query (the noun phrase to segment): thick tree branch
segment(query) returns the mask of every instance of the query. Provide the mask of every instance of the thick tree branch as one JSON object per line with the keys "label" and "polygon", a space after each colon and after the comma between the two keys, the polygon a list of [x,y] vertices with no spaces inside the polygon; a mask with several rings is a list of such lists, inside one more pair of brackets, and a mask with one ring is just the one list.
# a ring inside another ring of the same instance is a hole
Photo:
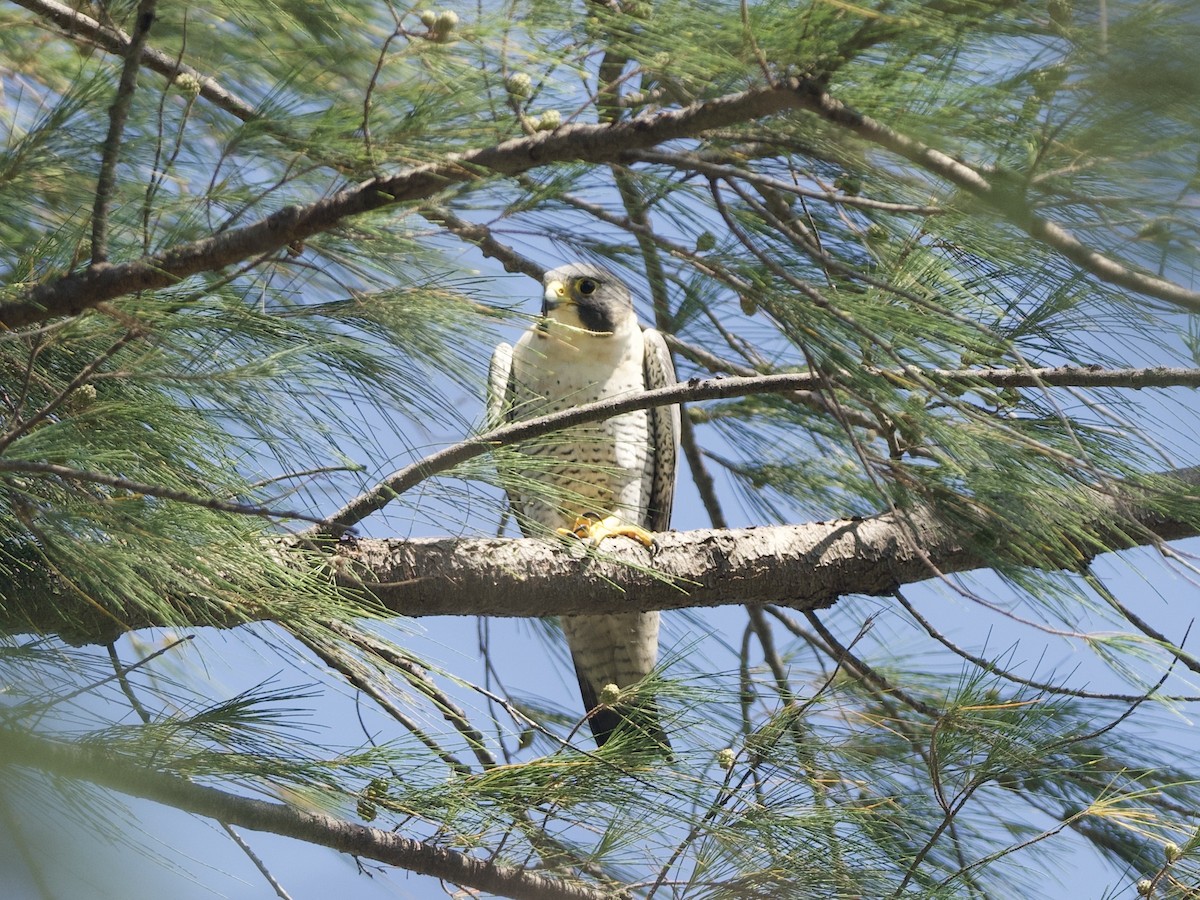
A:
{"label": "thick tree branch", "polygon": [[[989,559],[972,549],[960,523],[940,522],[931,511],[919,508],[901,513],[790,526],[663,533],[652,550],[622,538],[604,543],[601,553],[586,555],[582,543],[500,538],[475,539],[355,540],[338,543],[330,563],[342,585],[368,587],[380,605],[398,616],[469,615],[532,617],[767,603],[804,610],[828,607],[845,594],[888,596],[898,587],[934,577],[988,567]],[[1148,502],[1143,488],[1117,482],[1104,492],[1080,486],[1078,499],[1093,511],[1074,533],[1079,567],[1088,561],[1088,547],[1079,545],[1079,533],[1088,532],[1096,546],[1113,551],[1200,535],[1196,522],[1163,517]],[[51,575],[32,573],[11,587],[8,606],[0,610],[0,632],[56,629],[69,598],[58,591]],[[1174,499],[1197,493],[1200,467],[1158,474],[1171,480]],[[177,623],[130,619],[129,628]],[[85,616],[88,611],[75,602],[71,613]],[[243,623],[230,617],[229,628]],[[111,630],[107,618],[98,627]]]}
{"label": "thick tree branch", "polygon": [[7,729],[0,729],[0,765],[14,765],[41,771],[57,777],[80,780],[251,830],[269,832],[364,857],[489,893],[530,900],[604,900],[613,894],[590,886],[504,864],[488,862],[451,849],[282,804],[238,795],[151,770],[84,745],[58,742]]}
{"label": "thick tree branch", "polygon": [[[957,527],[941,522],[927,510],[788,526],[664,533],[651,551],[622,538],[603,545],[603,554],[583,556],[580,546],[529,539],[358,540],[339,549],[345,573],[369,574],[373,595],[392,612],[408,616],[443,615],[544,616],[771,603],[803,610],[825,608],[846,594],[889,595],[898,587],[934,577],[988,567],[988,560],[970,548]],[[1096,510],[1084,527],[1110,551],[1195,536],[1200,530],[1192,523],[1167,519],[1139,503],[1136,488],[1113,495],[1080,488]],[[1200,467],[1168,473],[1185,493],[1200,485]]]}

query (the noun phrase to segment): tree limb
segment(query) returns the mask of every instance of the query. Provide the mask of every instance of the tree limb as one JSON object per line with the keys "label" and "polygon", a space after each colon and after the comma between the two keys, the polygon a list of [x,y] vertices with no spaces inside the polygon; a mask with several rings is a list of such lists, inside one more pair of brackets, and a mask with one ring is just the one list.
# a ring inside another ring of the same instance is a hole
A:
{"label": "tree limb", "polygon": [[[898,513],[787,526],[662,533],[652,550],[626,539],[613,539],[589,556],[581,543],[506,538],[360,539],[338,542],[329,563],[341,585],[368,589],[377,603],[391,613],[404,616],[467,615],[533,617],[768,603],[803,610],[829,607],[845,594],[890,596],[897,587],[939,576],[988,567],[991,563],[961,535],[962,525],[942,522],[929,509],[919,508]],[[1104,492],[1082,486],[1077,490],[1094,512],[1080,527],[1094,539],[1092,545],[1113,551],[1200,535],[1200,523],[1164,517],[1146,501],[1145,488],[1117,482]],[[0,610],[0,631],[54,630],[62,621],[62,604],[75,603],[72,613],[85,618],[89,611],[62,590],[47,572],[35,572],[13,579],[7,605]],[[1172,492],[1184,497],[1200,486],[1199,467],[1160,473],[1156,477],[1173,480]],[[131,628],[180,624],[131,618],[125,623]],[[1091,559],[1076,530],[1077,568]],[[105,635],[111,633],[111,620],[96,618]],[[227,623],[203,622],[233,627],[246,621],[231,617]]]}
{"label": "tree limb", "polygon": [[430,198],[448,186],[495,174],[510,176],[556,162],[577,161],[597,163],[617,160],[625,150],[643,148],[800,106],[802,82],[793,79],[780,87],[757,88],[676,109],[659,111],[609,125],[574,124],[461,153],[450,153],[442,161],[407,168],[394,175],[373,178],[311,204],[288,206],[255,223],[187,243],[125,263],[97,263],[86,270],[46,281],[0,304],[0,325],[13,329],[60,316],[77,314],[106,301],[137,292],[166,288],[194,274],[212,271],[277,250],[339,226],[344,220],[390,206]]}
{"label": "tree limb", "polygon": [[13,765],[39,770],[58,777],[81,780],[244,828],[277,834],[393,865],[478,890],[524,900],[608,900],[613,894],[590,886],[514,866],[480,860],[459,851],[279,803],[237,795],[148,769],[86,745],[53,741],[5,728],[0,730],[0,765]]}
{"label": "tree limb", "polygon": [[[611,613],[769,602],[802,610],[825,608],[846,594],[889,595],[897,586],[989,566],[987,559],[969,547],[956,528],[938,520],[929,510],[918,511],[786,526],[663,533],[651,551],[626,539],[603,545],[604,553],[581,557],[579,547],[531,539],[482,539],[358,540],[339,548],[344,573],[370,573],[372,594],[390,611],[407,616],[450,615],[532,616]],[[1114,496],[1089,491],[1097,512],[1085,526],[1104,546],[1117,550],[1200,534],[1195,524],[1167,519],[1137,502],[1137,490],[1126,489]],[[1185,492],[1200,486],[1200,467],[1167,472]],[[1145,530],[1131,535],[1130,520]]]}
{"label": "tree limb", "polygon": [[[705,380],[693,379],[676,385],[614,399],[584,404],[555,413],[502,426],[438,451],[399,470],[331,515],[316,532],[332,535],[343,533],[411,488],[430,477],[485,454],[495,448],[534,439],[575,426],[642,409],[679,403],[734,398],[759,394],[785,394],[821,387],[822,377],[809,373],[785,373]],[[916,388],[935,380],[958,381],[969,391],[972,383],[1003,388],[1038,387],[1101,387],[1200,386],[1200,369],[1158,367],[1145,369],[1111,369],[1069,366],[1032,369],[930,369],[910,366],[894,369],[873,369],[867,371],[901,386]]]}

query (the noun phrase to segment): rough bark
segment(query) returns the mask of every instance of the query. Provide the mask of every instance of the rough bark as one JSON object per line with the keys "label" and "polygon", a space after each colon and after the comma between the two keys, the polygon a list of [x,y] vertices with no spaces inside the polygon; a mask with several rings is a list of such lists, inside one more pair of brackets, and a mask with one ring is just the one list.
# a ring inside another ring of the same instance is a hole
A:
{"label": "rough bark", "polygon": [[[344,546],[339,552],[345,573],[361,572],[374,581],[371,592],[390,612],[410,616],[447,615],[539,616],[771,603],[803,610],[828,607],[844,594],[885,595],[902,585],[989,566],[986,558],[971,547],[972,540],[923,509],[905,513],[786,526],[665,533],[651,550],[625,538],[615,538],[590,555],[578,544],[502,539],[361,540]],[[1191,523],[1163,518],[1119,495],[1100,499],[1090,529],[1097,542],[1114,550],[1196,535],[1198,529]],[[1179,481],[1191,487],[1200,484],[1200,468],[1175,472]],[[1071,561],[1080,566],[1090,558],[1085,554]]]}
{"label": "rough bark", "polygon": [[[532,539],[361,539],[337,542],[329,563],[346,586],[363,585],[392,614],[416,617],[438,615],[539,616],[771,603],[803,610],[827,607],[845,594],[886,595],[898,586],[990,565],[983,554],[972,548],[973,536],[939,520],[927,509],[790,526],[664,533],[651,550],[624,538],[613,538],[592,554],[578,541],[555,542]],[[1158,515],[1139,488],[1117,485],[1106,494],[1084,487],[1094,514],[1088,526],[1095,547],[1117,550],[1199,535],[1196,523]],[[11,587],[8,606],[0,610],[0,631],[58,630],[70,595],[56,590],[51,577],[33,572]],[[1200,467],[1169,472],[1181,497],[1200,485]],[[1058,561],[1057,566],[1081,566],[1097,553],[1081,548],[1078,555]],[[125,625],[135,628],[167,623],[130,619]],[[98,635],[110,635],[112,622],[105,622]],[[70,610],[76,622],[86,609]]]}

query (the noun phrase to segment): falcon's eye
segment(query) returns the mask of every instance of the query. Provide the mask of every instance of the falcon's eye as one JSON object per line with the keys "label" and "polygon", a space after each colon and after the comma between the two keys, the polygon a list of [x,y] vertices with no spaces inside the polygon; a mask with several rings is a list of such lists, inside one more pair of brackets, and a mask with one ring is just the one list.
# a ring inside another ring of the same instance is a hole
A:
{"label": "falcon's eye", "polygon": [[598,282],[590,278],[582,278],[577,285],[577,289],[581,295],[588,296],[596,292],[599,286]]}

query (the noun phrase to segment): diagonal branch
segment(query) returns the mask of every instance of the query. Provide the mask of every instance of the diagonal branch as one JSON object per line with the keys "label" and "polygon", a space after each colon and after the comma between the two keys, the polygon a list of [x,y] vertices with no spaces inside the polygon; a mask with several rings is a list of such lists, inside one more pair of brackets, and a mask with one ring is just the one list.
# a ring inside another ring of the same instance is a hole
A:
{"label": "diagonal branch", "polygon": [[288,206],[254,223],[121,264],[99,263],[81,272],[49,280],[0,305],[0,323],[9,330],[60,316],[77,314],[106,301],[136,292],[166,288],[194,274],[209,272],[277,250],[340,226],[346,219],[395,205],[428,199],[451,185],[494,175],[512,176],[556,162],[577,161],[597,163],[617,160],[625,150],[642,148],[799,107],[801,99],[800,82],[793,81],[779,87],[753,89],[676,109],[659,111],[609,125],[575,124],[444,157],[443,161],[411,167],[393,175],[376,177],[310,204]]}
{"label": "diagonal branch", "polygon": [[[422,481],[503,446],[511,445],[591,422],[599,421],[632,411],[678,403],[726,399],[762,394],[783,394],[815,389],[823,385],[821,376],[805,373],[778,374],[703,380],[695,379],[668,387],[581,405],[559,412],[496,428],[438,451],[399,470],[331,515],[317,533],[341,534]],[[1133,388],[1177,386],[1200,387],[1200,369],[1161,367],[1134,369],[1111,369],[1069,366],[1028,369],[930,369],[908,366],[898,369],[873,369],[868,372],[903,387],[916,387],[931,380],[960,382],[968,388],[973,385],[1003,388],[1040,387],[1116,387]]]}
{"label": "diagonal branch", "polygon": [[428,205],[423,207],[418,211],[424,218],[433,223],[445,228],[459,238],[476,246],[484,256],[499,261],[507,272],[525,274],[540,283],[546,270],[528,257],[496,239],[487,226],[465,221],[447,207]]}
{"label": "diagonal branch", "polygon": [[1083,269],[1105,281],[1170,303],[1194,312],[1200,311],[1200,291],[1188,289],[1174,282],[1135,270],[1087,246],[1067,229],[1036,214],[1019,187],[1001,173],[993,173],[991,180],[979,170],[851,108],[811,83],[806,83],[805,108],[870,142],[886,149],[945,179],[983,201],[1035,239],[1048,245]]}
{"label": "diagonal branch", "polygon": [[132,796],[147,799],[244,828],[278,834],[407,869],[481,891],[528,900],[604,900],[613,894],[590,886],[504,864],[480,860],[461,852],[405,837],[395,833],[352,823],[329,815],[234,794],[142,767],[83,744],[67,744],[8,729],[0,729],[0,765],[13,765],[39,770],[59,777],[85,781]]}

